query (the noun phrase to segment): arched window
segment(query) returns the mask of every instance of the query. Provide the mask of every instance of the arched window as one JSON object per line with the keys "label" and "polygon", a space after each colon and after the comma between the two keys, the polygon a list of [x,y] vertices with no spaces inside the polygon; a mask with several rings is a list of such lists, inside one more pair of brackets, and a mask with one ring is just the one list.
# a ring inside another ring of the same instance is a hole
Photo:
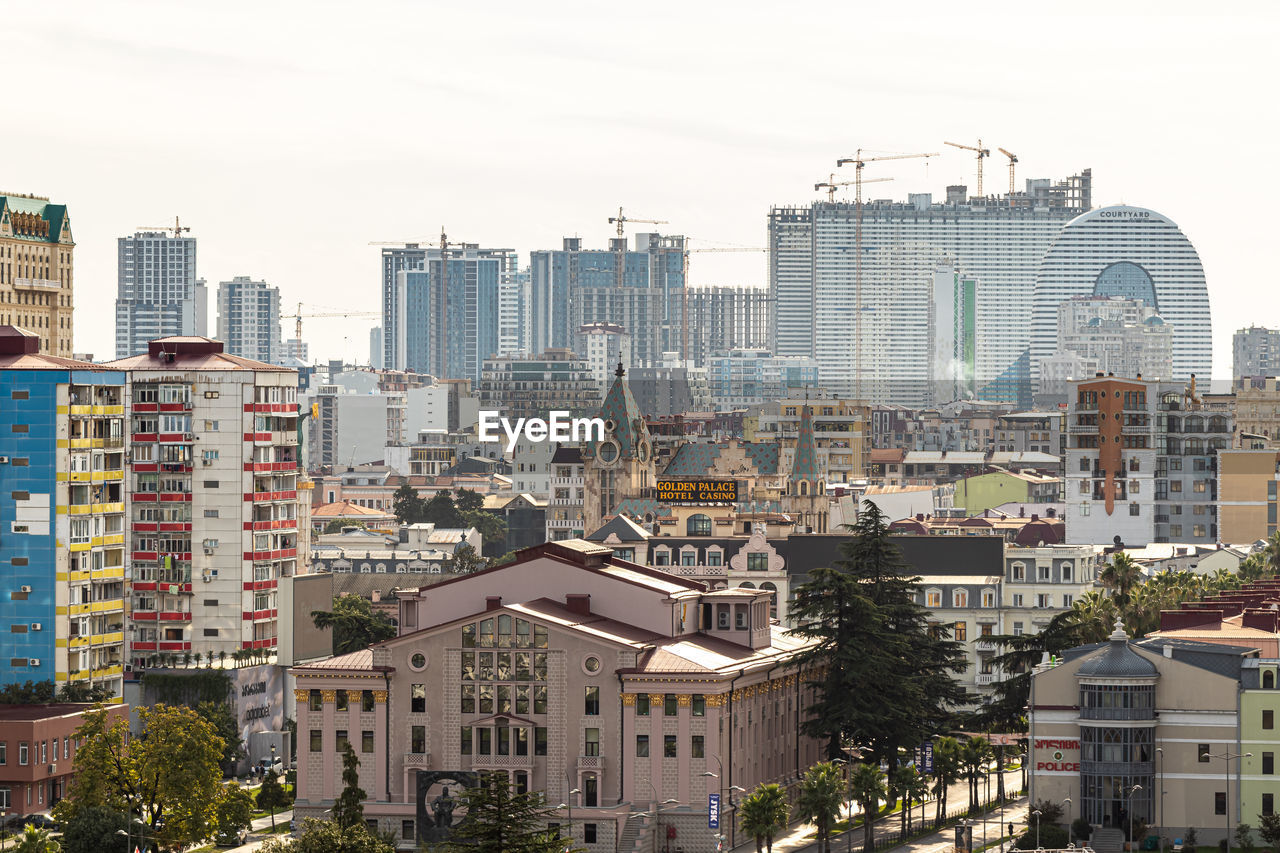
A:
{"label": "arched window", "polygon": [[968,607],[968,591],[964,589],[955,589],[953,592],[953,607],[958,608],[964,608]]}
{"label": "arched window", "polygon": [[686,528],[686,535],[693,536],[707,536],[711,535],[711,520],[709,516],[705,514],[700,513],[692,515],[688,518]]}
{"label": "arched window", "polygon": [[932,609],[942,608],[942,595],[941,590],[931,588],[926,591],[925,606]]}
{"label": "arched window", "polygon": [[765,581],[760,585],[760,589],[771,591],[770,608],[770,618],[775,620],[778,616],[778,598],[777,589],[774,583]]}
{"label": "arched window", "polygon": [[745,581],[739,584],[739,588],[750,589],[757,589],[754,583],[749,581]]}
{"label": "arched window", "polygon": [[1189,433],[1199,433],[1204,432],[1204,424],[1203,420],[1200,416],[1192,415],[1185,418],[1184,423],[1184,432]]}
{"label": "arched window", "polygon": [[808,483],[805,481],[800,481],[799,486],[799,495],[804,496],[808,494]]}
{"label": "arched window", "polygon": [[1273,671],[1269,670],[1263,672],[1262,681],[1262,687],[1265,689],[1274,689],[1275,685],[1275,675]]}

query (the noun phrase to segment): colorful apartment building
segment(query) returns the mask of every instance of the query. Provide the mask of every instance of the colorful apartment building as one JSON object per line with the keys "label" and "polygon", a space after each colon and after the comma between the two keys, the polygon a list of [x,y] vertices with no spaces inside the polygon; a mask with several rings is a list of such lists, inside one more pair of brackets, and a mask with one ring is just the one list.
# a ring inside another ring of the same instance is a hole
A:
{"label": "colorful apartment building", "polygon": [[110,366],[128,372],[130,397],[128,487],[132,593],[129,624],[131,665],[148,665],[160,653],[230,654],[244,648],[275,648],[278,631],[277,588],[279,579],[297,573],[299,449],[296,371],[224,353],[222,342],[200,337],[171,337],[150,341],[147,353],[112,362]]}
{"label": "colorful apartment building", "polygon": [[125,373],[42,353],[39,335],[11,326],[0,326],[0,558],[5,588],[0,594],[0,625],[9,652],[0,660],[0,684],[29,681],[84,682],[105,686],[118,698],[122,693],[125,563],[124,427]]}

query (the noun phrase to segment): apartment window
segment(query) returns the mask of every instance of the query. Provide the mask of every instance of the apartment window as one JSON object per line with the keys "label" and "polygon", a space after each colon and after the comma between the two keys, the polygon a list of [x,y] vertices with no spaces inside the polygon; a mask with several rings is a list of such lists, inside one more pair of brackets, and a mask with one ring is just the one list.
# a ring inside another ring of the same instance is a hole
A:
{"label": "apartment window", "polygon": [[722,552],[715,550],[709,550],[706,555],[707,566],[722,566]]}
{"label": "apartment window", "polygon": [[664,735],[663,752],[664,758],[673,758],[677,757],[677,735]]}
{"label": "apartment window", "polygon": [[309,750],[313,753],[318,753],[322,751],[323,747],[323,729],[311,729],[309,735]]}
{"label": "apartment window", "polygon": [[1274,794],[1270,793],[1264,793],[1262,796],[1262,806],[1261,813],[1264,815],[1270,815],[1274,814]]}
{"label": "apartment window", "polygon": [[1269,730],[1274,728],[1274,710],[1262,710],[1262,728]]}
{"label": "apartment window", "polygon": [[691,757],[696,758],[705,758],[705,740],[703,735],[695,735],[691,737]]}
{"label": "apartment window", "polygon": [[674,694],[665,694],[664,699],[664,716],[676,716],[678,707],[677,696]]}
{"label": "apartment window", "polygon": [[415,840],[415,830],[416,824],[415,820],[409,819],[407,820],[402,820],[401,836],[403,840],[410,841]]}
{"label": "apartment window", "polygon": [[1051,567],[1046,565],[1038,566],[1038,579],[1042,582],[1047,582],[1051,581]]}
{"label": "apartment window", "polygon": [[996,596],[994,590],[984,590],[982,593],[982,608],[996,608]]}
{"label": "apartment window", "polygon": [[636,757],[649,757],[649,735],[636,735]]}
{"label": "apartment window", "polygon": [[1017,608],[1024,607],[1024,598],[1023,594],[1013,594],[1012,599],[1012,606]]}
{"label": "apartment window", "polygon": [[935,590],[931,589],[926,592],[926,605],[928,608],[935,609],[941,608],[942,604],[942,594],[940,590]]}
{"label": "apartment window", "polygon": [[1226,815],[1226,792],[1215,792],[1214,797],[1214,813],[1217,815]]}
{"label": "apartment window", "polygon": [[1063,594],[1062,599],[1063,605],[1062,603],[1063,608],[1071,608],[1073,605],[1073,595],[1069,594]]}
{"label": "apartment window", "polygon": [[1024,634],[1024,622],[1013,622],[1013,633],[1015,636]]}
{"label": "apartment window", "polygon": [[1037,594],[1037,608],[1051,608],[1051,594]]}
{"label": "apartment window", "polygon": [[966,590],[958,589],[953,591],[953,608],[968,608],[968,595]]}
{"label": "apartment window", "polygon": [[695,694],[692,698],[692,716],[698,717],[705,716],[706,702],[705,696],[700,694]]}
{"label": "apartment window", "polygon": [[425,712],[425,703],[426,695],[425,684],[411,684],[411,712]]}
{"label": "apartment window", "polygon": [[548,753],[548,729],[545,727],[535,727],[535,747],[534,756],[546,756]]}
{"label": "apartment window", "polygon": [[1025,581],[1026,577],[1026,565],[1020,562],[1016,562],[1011,564],[1012,576],[1012,580],[1017,581]]}
{"label": "apartment window", "polygon": [[766,553],[747,553],[747,569],[753,571],[768,571],[769,555]]}
{"label": "apartment window", "polygon": [[7,764],[7,742],[0,742],[0,766]]}
{"label": "apartment window", "polygon": [[472,731],[471,727],[462,727],[460,730],[460,755],[472,755]]}
{"label": "apartment window", "polygon": [[963,641],[967,640],[967,623],[962,621],[954,623],[953,628],[953,639],[957,641]]}
{"label": "apartment window", "polygon": [[600,730],[597,728],[587,728],[585,731],[584,748],[585,750],[584,754],[588,756],[598,756],[600,753]]}
{"label": "apartment window", "polygon": [[335,704],[335,711],[344,711],[344,712],[349,710],[349,703],[347,691],[343,690],[336,691]]}
{"label": "apartment window", "polygon": [[1140,505],[1134,501],[1129,504],[1129,516],[1140,516]]}
{"label": "apartment window", "polygon": [[583,830],[583,837],[584,843],[591,844],[596,843],[598,838],[597,825],[596,823],[584,823]]}
{"label": "apartment window", "polygon": [[592,716],[599,715],[600,711],[600,688],[597,686],[590,686],[585,688],[585,701],[584,714]]}
{"label": "apartment window", "polygon": [[316,689],[311,689],[308,694],[308,707],[310,711],[323,711],[323,701],[321,691]]}
{"label": "apartment window", "polygon": [[1274,775],[1274,752],[1262,752],[1262,773],[1265,775]]}
{"label": "apartment window", "polygon": [[374,699],[374,695],[372,690],[363,690],[361,697],[361,712],[372,712],[375,706]]}
{"label": "apartment window", "polygon": [[28,758],[29,748],[27,742],[20,742],[19,747],[19,765],[23,766],[28,765]]}
{"label": "apartment window", "polygon": [[417,754],[422,754],[426,752],[426,747],[425,726],[411,726],[411,752]]}
{"label": "apartment window", "polygon": [[638,694],[636,698],[636,712],[637,716],[648,716],[650,712],[650,704],[648,694]]}
{"label": "apartment window", "polygon": [[1065,562],[1060,565],[1061,580],[1064,582],[1073,582],[1073,566],[1070,562]]}
{"label": "apartment window", "polygon": [[989,637],[993,635],[994,631],[994,626],[989,623],[983,623],[979,627],[980,629],[979,633],[981,637]]}
{"label": "apartment window", "polygon": [[1210,748],[1210,744],[1198,744],[1197,753],[1199,763],[1209,763]]}

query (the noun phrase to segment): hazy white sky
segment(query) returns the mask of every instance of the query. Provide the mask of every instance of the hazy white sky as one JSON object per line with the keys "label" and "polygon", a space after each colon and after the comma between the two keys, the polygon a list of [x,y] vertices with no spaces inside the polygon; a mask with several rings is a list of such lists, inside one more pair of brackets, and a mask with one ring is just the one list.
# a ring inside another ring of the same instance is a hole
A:
{"label": "hazy white sky", "polygon": [[[1251,323],[1280,326],[1280,290],[1274,286],[1277,49],[1280,12],[1274,2],[1191,3],[1071,3],[1071,14],[1034,14],[1029,3],[636,3],[218,2],[76,2],[2,5],[8,100],[0,189],[48,195],[69,205],[77,247],[76,350],[111,357],[116,237],[181,216],[199,239],[199,272],[211,283],[246,274],[280,286],[285,304],[377,311],[380,297],[377,240],[428,239],[445,227],[451,239],[529,250],[558,247],[564,234],[603,247],[617,206],[710,244],[764,245],[769,204],[806,202],[840,157],[857,149],[945,152],[941,158],[867,167],[895,182],[867,188],[870,196],[899,196],[974,181],[972,157],[942,145],[944,139],[1004,147],[1020,155],[1019,177],[1061,177],[1092,166],[1095,205],[1124,202],[1153,208],[1175,220],[1200,250],[1214,310],[1215,376],[1229,375],[1231,331]],[[314,356],[367,359],[367,321],[312,320],[304,333]],[[695,255],[690,275],[694,283],[765,283],[763,254]],[[999,155],[986,162],[989,192],[1007,188],[1007,171]]]}

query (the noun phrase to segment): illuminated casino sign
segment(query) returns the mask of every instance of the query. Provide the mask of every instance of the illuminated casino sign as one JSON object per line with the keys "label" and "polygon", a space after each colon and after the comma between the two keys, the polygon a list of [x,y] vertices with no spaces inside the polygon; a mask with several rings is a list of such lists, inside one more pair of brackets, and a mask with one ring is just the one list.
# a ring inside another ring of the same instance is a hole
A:
{"label": "illuminated casino sign", "polygon": [[656,499],[660,504],[733,503],[738,502],[738,482],[734,480],[668,480],[656,482]]}

